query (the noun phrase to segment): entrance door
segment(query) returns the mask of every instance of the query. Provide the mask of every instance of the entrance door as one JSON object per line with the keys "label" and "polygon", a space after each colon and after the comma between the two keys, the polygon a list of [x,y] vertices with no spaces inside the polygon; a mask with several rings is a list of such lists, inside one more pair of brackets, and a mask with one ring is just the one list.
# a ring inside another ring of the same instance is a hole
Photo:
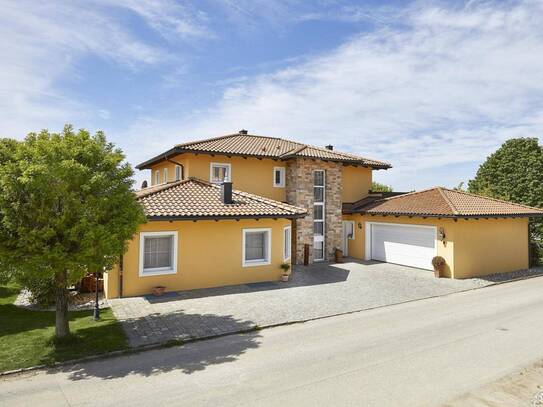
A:
{"label": "entrance door", "polygon": [[349,253],[348,247],[349,245],[349,240],[355,239],[354,238],[354,221],[343,221],[342,246],[343,255],[348,257]]}

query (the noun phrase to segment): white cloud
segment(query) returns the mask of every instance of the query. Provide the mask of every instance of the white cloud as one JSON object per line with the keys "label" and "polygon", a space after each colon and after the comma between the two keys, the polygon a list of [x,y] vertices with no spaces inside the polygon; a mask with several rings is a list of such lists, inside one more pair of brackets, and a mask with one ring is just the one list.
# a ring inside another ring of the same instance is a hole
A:
{"label": "white cloud", "polygon": [[127,9],[142,17],[149,26],[164,35],[199,35],[196,26],[182,8],[169,1],[125,1],[115,3],[102,0],[83,2],[49,1],[45,2],[0,0],[0,53],[2,57],[0,71],[0,136],[20,138],[29,131],[37,130],[46,127],[59,130],[66,121],[80,124],[91,123],[97,118],[104,118],[104,111],[90,105],[85,95],[68,94],[63,88],[66,84],[84,80],[78,76],[76,65],[83,57],[93,56],[132,71],[153,65],[179,62],[179,58],[170,54],[165,50],[142,40],[130,30],[114,10]]}
{"label": "white cloud", "polygon": [[[204,137],[246,128],[256,133],[295,139],[321,145],[331,143],[342,149],[393,162],[396,168],[378,177],[400,188],[423,187],[417,181],[417,174],[425,174],[425,182],[454,185],[461,180],[458,171],[440,171],[442,167],[482,160],[507,138],[518,136],[541,136],[543,130],[543,6],[539,1],[513,2],[471,2],[463,7],[451,7],[437,3],[420,3],[399,12],[393,20],[389,9],[385,18],[392,23],[354,38],[332,52],[271,74],[256,77],[226,88],[222,98],[213,109],[183,119],[183,124],[176,119],[156,121],[159,128],[137,123],[141,144],[145,146],[147,134],[161,134],[160,149],[155,140],[139,151],[158,151],[184,139]],[[433,180],[427,176],[433,172],[437,173]],[[136,152],[134,158],[147,158]]]}

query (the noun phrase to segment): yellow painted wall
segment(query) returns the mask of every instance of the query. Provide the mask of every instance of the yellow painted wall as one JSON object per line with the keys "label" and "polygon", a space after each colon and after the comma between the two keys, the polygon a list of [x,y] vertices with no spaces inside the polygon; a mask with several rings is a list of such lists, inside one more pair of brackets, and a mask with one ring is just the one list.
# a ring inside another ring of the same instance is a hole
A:
{"label": "yellow painted wall", "polygon": [[[286,219],[261,219],[258,221],[254,220],[192,221],[152,221],[141,225],[133,240],[129,242],[128,249],[124,256],[123,287],[123,296],[132,296],[149,294],[154,286],[161,285],[165,286],[167,291],[176,291],[256,282],[280,280],[282,270],[278,267],[283,261],[283,229],[292,223]],[[140,240],[139,232],[152,232],[155,231],[178,231],[178,265],[176,274],[139,277]],[[242,267],[242,232],[243,228],[272,228],[271,265]],[[112,270],[108,275],[106,295],[110,298],[118,296],[118,288],[114,284],[118,279],[117,270]]]}
{"label": "yellow painted wall", "polygon": [[355,202],[368,195],[369,190],[371,189],[372,177],[372,171],[370,168],[349,166],[342,166],[342,201],[348,203]]}
{"label": "yellow painted wall", "polygon": [[[168,168],[168,182],[175,181],[175,168],[176,164],[169,161],[163,161],[152,167],[151,174],[151,180],[150,185],[155,185],[155,171],[160,171],[160,183],[164,183],[164,168]],[[186,157],[179,155],[179,156],[171,158],[172,160],[184,165],[184,176],[187,177],[187,173],[189,164],[190,164]],[[204,180],[209,180],[209,175],[206,179]]]}
{"label": "yellow painted wall", "polygon": [[[282,202],[286,201],[285,187],[273,187],[273,171],[274,167],[283,167],[286,169],[287,163],[270,159],[266,159],[246,158],[234,156],[230,157],[218,155],[213,156],[205,154],[183,154],[171,158],[172,160],[183,163],[185,168],[185,177],[195,177],[206,181],[210,181],[210,163],[227,163],[231,164],[233,188],[270,198]],[[170,181],[174,180],[174,163],[162,162],[152,167],[152,177],[157,169],[162,171],[165,166],[169,167],[169,175]]]}
{"label": "yellow painted wall", "polygon": [[461,219],[456,222],[450,219],[396,217],[392,216],[364,216],[357,214],[343,216],[344,220],[355,220],[355,238],[349,242],[349,256],[360,259],[365,259],[365,222],[395,223],[421,225],[432,225],[444,229],[446,236],[446,242],[437,241],[437,249],[438,255],[444,257],[447,263],[446,277],[466,278],[500,272],[506,272],[528,268],[528,220],[524,218],[467,220]]}

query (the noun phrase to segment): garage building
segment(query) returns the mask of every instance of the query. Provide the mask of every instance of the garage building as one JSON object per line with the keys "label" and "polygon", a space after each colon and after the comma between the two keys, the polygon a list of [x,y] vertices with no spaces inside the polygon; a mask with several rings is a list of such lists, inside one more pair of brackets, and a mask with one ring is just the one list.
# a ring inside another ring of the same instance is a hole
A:
{"label": "garage building", "polygon": [[543,210],[535,208],[439,187],[382,199],[369,198],[343,207],[344,235],[344,251],[351,257],[366,260],[375,260],[432,270],[431,259],[438,254],[447,261],[446,276],[454,278],[466,278],[529,268],[529,241],[528,226],[530,217],[543,217]]}

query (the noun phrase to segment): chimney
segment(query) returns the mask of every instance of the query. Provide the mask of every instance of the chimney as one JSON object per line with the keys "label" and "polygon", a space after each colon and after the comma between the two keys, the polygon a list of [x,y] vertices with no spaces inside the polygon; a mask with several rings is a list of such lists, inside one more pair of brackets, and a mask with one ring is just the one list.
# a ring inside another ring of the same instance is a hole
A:
{"label": "chimney", "polygon": [[243,135],[247,135],[248,133],[248,131],[244,129],[240,130],[239,129],[239,134]]}
{"label": "chimney", "polygon": [[223,182],[221,185],[221,201],[225,204],[231,204],[233,203],[232,196],[232,183],[230,182]]}
{"label": "chimney", "polygon": [[333,145],[328,145],[324,147],[328,150],[332,150],[331,151],[334,149]]}

